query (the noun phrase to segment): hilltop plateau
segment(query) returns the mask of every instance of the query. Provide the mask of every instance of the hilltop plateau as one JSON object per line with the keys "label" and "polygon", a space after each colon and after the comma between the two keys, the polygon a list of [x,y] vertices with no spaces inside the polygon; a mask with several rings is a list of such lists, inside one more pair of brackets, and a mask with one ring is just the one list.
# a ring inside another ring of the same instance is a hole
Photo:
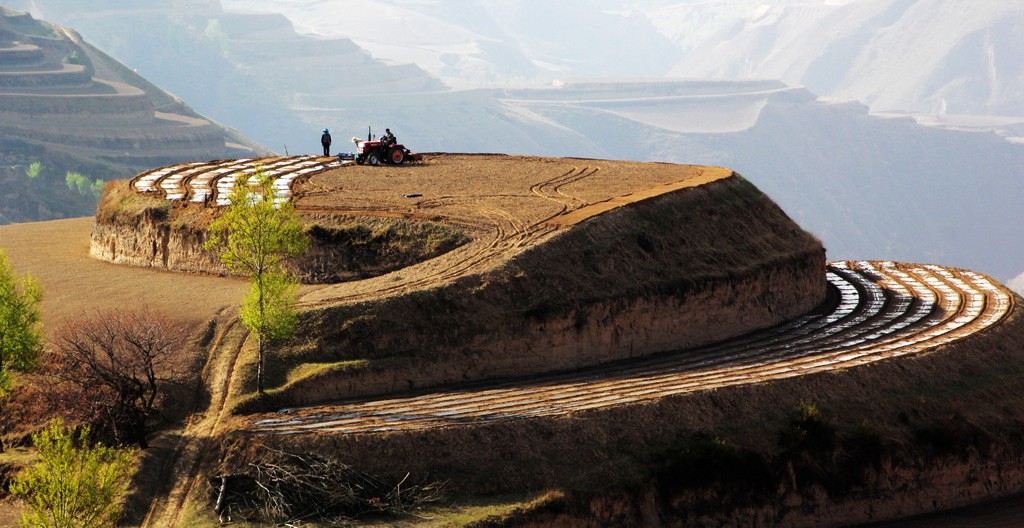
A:
{"label": "hilltop plateau", "polygon": [[[166,423],[145,457],[127,522],[147,526],[213,526],[204,478],[227,473],[242,482],[272,452],[308,453],[346,465],[382,484],[413,488],[444,480],[452,504],[421,511],[441,524],[476,526],[743,524],[761,522],[801,526],[815,519],[831,524],[890,519],[1017,493],[1024,488],[1024,475],[1012,469],[1024,455],[1012,439],[1024,421],[1018,410],[1024,372],[1020,300],[983,274],[943,266],[876,261],[825,262],[823,247],[746,179],[724,168],[587,159],[434,153],[419,164],[373,167],[308,156],[183,163],[147,171],[109,186],[95,219],[0,227],[0,233],[17,268],[38,274],[52,297],[44,305],[48,328],[92,305],[132,305],[140,299],[195,329],[188,361],[203,363],[197,412],[183,424]],[[230,307],[245,289],[200,248],[204,230],[236,178],[251,174],[257,165],[277,179],[276,196],[293,201],[313,235],[316,258],[297,259],[293,269],[306,273],[299,337],[277,347],[270,358],[266,398],[254,395],[254,346]],[[236,515],[252,513],[241,490],[233,502]],[[397,524],[431,526],[434,521],[406,515]],[[410,244],[431,234],[448,242],[436,245]],[[86,253],[131,266],[116,266],[87,258]]]}
{"label": "hilltop plateau", "polygon": [[[310,170],[291,185],[292,198],[314,233],[314,248],[293,265],[309,281],[327,267],[334,277],[366,279],[308,289],[300,304],[308,310],[306,340],[285,363],[295,365],[274,375],[271,401],[308,402],[493,377],[565,369],[703,343],[770,325],[810,310],[824,299],[823,248],[750,184],[726,169],[664,164],[492,155],[431,155],[423,163],[398,167],[342,166],[328,158],[309,159]],[[188,223],[215,207],[220,198],[203,190],[222,187],[206,173],[227,181],[256,164],[283,179],[294,177],[294,160],[267,157],[230,168],[181,166],[142,175],[107,197],[99,208],[91,253],[108,261],[177,269],[225,272],[201,246],[202,230]],[[698,320],[733,319],[710,334]],[[126,192],[153,201],[148,208],[118,197]],[[409,243],[429,233],[439,242],[422,247]],[[387,256],[402,264],[380,267]],[[123,214],[128,202],[134,214]]]}

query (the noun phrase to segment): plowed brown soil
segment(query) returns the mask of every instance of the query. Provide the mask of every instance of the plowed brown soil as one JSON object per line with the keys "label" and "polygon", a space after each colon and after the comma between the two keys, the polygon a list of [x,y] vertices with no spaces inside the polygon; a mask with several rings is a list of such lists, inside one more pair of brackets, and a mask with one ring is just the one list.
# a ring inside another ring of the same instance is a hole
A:
{"label": "plowed brown soil", "polygon": [[519,156],[446,154],[430,156],[422,164],[376,167],[353,165],[320,173],[296,184],[293,190],[298,211],[308,215],[322,214],[396,217],[450,223],[466,229],[473,241],[447,254],[383,277],[307,290],[301,298],[306,307],[339,302],[352,302],[437,286],[464,275],[490,268],[554,232],[619,206],[689,186],[695,186],[733,175],[731,170],[715,167],[565,158],[543,158]]}
{"label": "plowed brown soil", "polygon": [[89,235],[95,220],[91,217],[54,221],[0,226],[0,248],[4,249],[18,274],[28,273],[39,279],[45,293],[41,306],[44,331],[51,335],[64,321],[99,310],[149,307],[189,326],[205,324],[219,312],[236,305],[247,290],[248,283],[240,279],[168,272],[119,266],[98,261],[89,257]]}

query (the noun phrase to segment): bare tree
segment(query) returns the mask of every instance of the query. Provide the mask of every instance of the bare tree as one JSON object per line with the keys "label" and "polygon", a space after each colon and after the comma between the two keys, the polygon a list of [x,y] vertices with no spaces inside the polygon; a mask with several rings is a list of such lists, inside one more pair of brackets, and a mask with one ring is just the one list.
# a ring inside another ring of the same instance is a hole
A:
{"label": "bare tree", "polygon": [[70,389],[70,393],[62,395],[64,407],[86,407],[67,409],[84,421],[93,423],[95,432],[118,443],[138,443],[141,448],[147,448],[146,433],[147,422],[155,413],[163,384],[176,378],[170,362],[185,342],[185,331],[164,317],[145,310],[138,312],[107,311],[67,323],[56,335],[49,364],[51,375]]}

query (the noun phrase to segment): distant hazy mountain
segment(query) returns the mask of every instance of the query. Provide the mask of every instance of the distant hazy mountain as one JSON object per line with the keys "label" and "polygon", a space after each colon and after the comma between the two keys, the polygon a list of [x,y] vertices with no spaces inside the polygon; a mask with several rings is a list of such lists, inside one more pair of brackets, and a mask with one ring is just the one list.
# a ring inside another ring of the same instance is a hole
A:
{"label": "distant hazy mountain", "polygon": [[[784,1],[748,2],[743,10],[733,10],[713,25],[717,29],[694,43],[687,31],[702,23],[707,6],[702,3],[642,1],[661,31],[689,49],[671,75],[737,79],[770,78],[806,86],[816,93],[859,100],[877,111],[894,110],[933,114],[971,114],[1024,116],[1024,1],[892,0]],[[716,10],[726,9],[723,1]]]}
{"label": "distant hazy mountain", "polygon": [[303,32],[349,38],[381,59],[417,64],[451,84],[497,84],[584,77],[663,77],[730,79],[778,79],[792,85],[805,85],[816,94],[859,100],[876,111],[900,111],[931,114],[975,114],[1024,117],[1024,1],[902,0],[571,0],[552,2],[525,0],[223,0],[228,9],[284,13]]}
{"label": "distant hazy mountain", "polygon": [[628,2],[612,0],[425,0],[223,0],[224,8],[246,12],[275,12],[284,14],[295,23],[299,31],[325,36],[350,38],[378,58],[401,63],[415,63],[451,85],[478,85],[541,84],[550,80],[577,77],[651,77],[665,75],[683,56],[678,46],[659,32],[644,13],[629,8]]}

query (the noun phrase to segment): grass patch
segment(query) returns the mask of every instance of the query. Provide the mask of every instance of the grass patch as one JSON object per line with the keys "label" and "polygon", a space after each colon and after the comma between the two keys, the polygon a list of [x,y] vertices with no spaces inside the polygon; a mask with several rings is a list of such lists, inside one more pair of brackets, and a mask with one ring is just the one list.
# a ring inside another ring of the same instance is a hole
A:
{"label": "grass patch", "polygon": [[290,405],[290,391],[298,384],[307,383],[311,380],[329,378],[360,370],[370,368],[371,361],[363,359],[320,362],[299,362],[282,355],[282,349],[272,349],[267,356],[265,376],[265,394],[261,397],[256,392],[256,370],[257,352],[254,340],[249,339],[236,360],[234,381],[225,406],[231,413],[238,414],[268,411],[277,407]]}
{"label": "grass patch", "polygon": [[463,498],[448,506],[428,508],[419,513],[422,519],[408,526],[417,528],[482,527],[502,524],[514,517],[546,505],[561,498],[561,494],[554,492],[532,493],[513,494],[488,497],[469,497]]}
{"label": "grass patch", "polygon": [[343,373],[366,368],[371,363],[367,360],[363,359],[352,360],[324,363],[308,363],[302,364],[290,370],[285,381],[284,386],[302,379],[319,375],[335,373]]}
{"label": "grass patch", "polygon": [[251,351],[239,356],[236,366],[236,381],[228,400],[227,407],[230,413],[238,415],[262,412],[270,412],[280,408],[300,405],[309,400],[308,392],[323,392],[321,385],[333,383],[350,375],[357,375],[362,371],[408,370],[411,366],[411,358],[403,356],[368,359],[355,359],[330,362],[314,361],[301,363],[278,361],[272,356],[268,356],[267,363],[265,394],[261,397],[255,393],[255,370],[256,354],[254,345]]}
{"label": "grass patch", "polygon": [[375,252],[385,257],[390,254],[443,252],[462,244],[469,240],[466,234],[460,229],[444,224],[432,222],[423,222],[386,218],[336,218],[319,216],[310,219],[309,235],[314,239],[330,245]]}
{"label": "grass patch", "polygon": [[[541,507],[561,498],[560,494],[555,492],[510,494],[486,497],[461,497],[446,505],[426,507],[418,511],[416,516],[392,517],[367,517],[354,524],[367,528],[482,528],[492,526],[499,526],[513,518]],[[183,526],[198,528],[213,528],[221,526],[211,504],[207,504],[193,497],[186,504],[181,518]],[[248,522],[235,519],[231,525],[241,528],[266,528],[279,525],[271,523]],[[312,528],[335,526],[331,524],[311,522],[302,525]]]}
{"label": "grass patch", "polygon": [[[6,467],[19,470],[23,468],[27,467],[36,462],[38,458],[38,453],[34,448],[24,447],[17,447],[15,448],[10,448],[0,453],[0,467]],[[5,495],[7,491],[5,486],[0,496]]]}
{"label": "grass patch", "polygon": [[181,230],[188,229],[206,229],[212,221],[215,215],[213,211],[209,208],[201,206],[186,206],[182,207],[174,207],[171,211],[171,224],[173,228]]}
{"label": "grass patch", "polygon": [[[195,493],[191,494],[183,505],[179,520],[181,526],[187,526],[191,528],[218,528],[223,526],[216,515],[213,510],[213,505],[207,503],[206,498],[206,490],[204,486],[201,493]],[[231,526],[238,528],[258,528],[274,526],[270,524],[258,524],[241,521],[232,521]]]}
{"label": "grass patch", "polygon": [[122,180],[108,182],[104,187],[102,197],[97,207],[97,221],[108,224],[135,225],[142,217],[146,216],[159,221],[167,220],[170,216],[171,202],[165,200],[156,193],[141,194],[134,191]]}
{"label": "grass patch", "polygon": [[309,268],[311,282],[337,282],[370,277],[398,269],[447,252],[469,241],[469,237],[461,230],[444,224],[388,218],[366,218],[332,217],[321,215],[305,219],[313,248],[307,255],[305,266]]}
{"label": "grass patch", "polygon": [[341,375],[368,368],[371,360],[363,359],[354,359],[330,362],[314,362],[294,364],[290,364],[284,361],[276,361],[275,368],[267,368],[266,387],[268,393],[279,393],[285,391],[291,386],[311,378],[326,377]]}

